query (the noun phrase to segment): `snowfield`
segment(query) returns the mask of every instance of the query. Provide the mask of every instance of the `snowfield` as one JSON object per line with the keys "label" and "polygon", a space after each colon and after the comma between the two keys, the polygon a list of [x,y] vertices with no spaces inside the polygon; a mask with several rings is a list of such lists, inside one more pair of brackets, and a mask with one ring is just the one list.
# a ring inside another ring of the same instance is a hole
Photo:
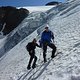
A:
{"label": "snowfield", "polygon": [[[41,11],[39,12],[44,12],[52,8],[52,7],[56,7],[54,6],[37,6],[39,7],[33,6],[32,7],[30,6],[26,7],[21,7],[23,8],[27,8],[25,9],[29,10],[30,14],[32,12]],[[20,8],[19,6],[18,8]]]}
{"label": "snowfield", "polygon": [[[34,69],[28,70],[27,71],[27,66],[29,59],[29,55],[25,47],[28,42],[32,41],[33,38],[37,38],[37,40],[39,40],[39,36],[41,35],[37,35],[37,30],[40,30],[40,33],[44,24],[40,27],[42,28],[38,28],[32,33],[27,37],[24,39],[17,45],[4,55],[5,56],[1,59],[0,64],[0,80],[80,80],[80,0],[76,0],[76,1],[69,3],[70,5],[66,8],[57,13],[54,18],[54,14],[47,22],[48,23],[50,27],[49,27],[53,32],[55,37],[54,42],[54,43],[57,47],[57,53],[56,51],[57,56],[53,59],[48,59],[49,58],[51,57],[51,49],[48,47],[47,55],[47,60],[49,60],[45,63],[41,62],[43,61],[42,50],[41,48],[36,48],[36,54],[38,58],[37,64],[39,65]],[[54,8],[50,11],[52,12]]]}

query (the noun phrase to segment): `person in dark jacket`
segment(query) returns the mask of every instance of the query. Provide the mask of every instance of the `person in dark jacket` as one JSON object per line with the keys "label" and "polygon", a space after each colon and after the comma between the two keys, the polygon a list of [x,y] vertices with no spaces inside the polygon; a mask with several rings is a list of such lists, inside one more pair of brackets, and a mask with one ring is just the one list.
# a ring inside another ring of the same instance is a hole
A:
{"label": "person in dark jacket", "polygon": [[34,37],[33,41],[28,43],[26,47],[28,52],[29,52],[30,58],[29,63],[27,67],[28,70],[31,69],[31,64],[34,58],[34,61],[32,66],[33,70],[36,66],[37,57],[35,56],[35,52],[36,46],[39,47],[41,47],[35,42],[37,42],[35,38]]}
{"label": "person in dark jacket", "polygon": [[46,55],[47,47],[48,45],[51,49],[52,47],[52,53],[51,58],[54,58],[55,57],[56,47],[52,42],[51,40],[53,40],[54,43],[54,36],[53,32],[48,29],[48,27],[45,27],[45,29],[42,33],[41,37],[40,44],[41,45],[43,50],[43,54],[44,62],[48,61],[46,59]]}

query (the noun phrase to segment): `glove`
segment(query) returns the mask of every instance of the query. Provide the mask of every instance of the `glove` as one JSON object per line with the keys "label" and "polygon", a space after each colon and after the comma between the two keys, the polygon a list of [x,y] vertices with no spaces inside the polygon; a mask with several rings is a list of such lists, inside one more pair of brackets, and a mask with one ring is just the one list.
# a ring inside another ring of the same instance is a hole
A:
{"label": "glove", "polygon": [[40,39],[39,42],[40,47],[42,47],[42,43]]}

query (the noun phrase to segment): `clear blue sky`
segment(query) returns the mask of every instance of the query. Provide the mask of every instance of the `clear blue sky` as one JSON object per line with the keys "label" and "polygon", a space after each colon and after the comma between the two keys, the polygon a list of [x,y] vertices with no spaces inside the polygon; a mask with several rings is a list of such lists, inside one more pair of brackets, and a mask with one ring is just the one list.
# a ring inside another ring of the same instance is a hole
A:
{"label": "clear blue sky", "polygon": [[65,0],[0,0],[0,6],[17,6],[15,7],[20,6],[40,6],[44,5],[49,2],[54,1],[65,2]]}

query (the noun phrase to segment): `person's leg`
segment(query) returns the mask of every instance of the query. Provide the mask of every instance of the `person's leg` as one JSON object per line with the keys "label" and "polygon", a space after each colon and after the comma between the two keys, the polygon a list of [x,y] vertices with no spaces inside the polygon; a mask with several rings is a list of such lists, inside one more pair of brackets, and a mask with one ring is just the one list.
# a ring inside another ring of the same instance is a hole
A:
{"label": "person's leg", "polygon": [[27,69],[30,69],[31,68],[31,64],[34,57],[33,53],[30,53],[29,51],[30,58],[29,63],[27,67]]}
{"label": "person's leg", "polygon": [[49,43],[48,45],[51,49],[52,47],[52,53],[51,58],[54,58],[55,57],[56,47],[53,43]]}
{"label": "person's leg", "polygon": [[46,59],[46,57],[47,45],[45,42],[43,45],[43,54],[44,62],[48,61]]}
{"label": "person's leg", "polygon": [[36,66],[37,57],[35,55],[34,60],[32,67],[34,69]]}

